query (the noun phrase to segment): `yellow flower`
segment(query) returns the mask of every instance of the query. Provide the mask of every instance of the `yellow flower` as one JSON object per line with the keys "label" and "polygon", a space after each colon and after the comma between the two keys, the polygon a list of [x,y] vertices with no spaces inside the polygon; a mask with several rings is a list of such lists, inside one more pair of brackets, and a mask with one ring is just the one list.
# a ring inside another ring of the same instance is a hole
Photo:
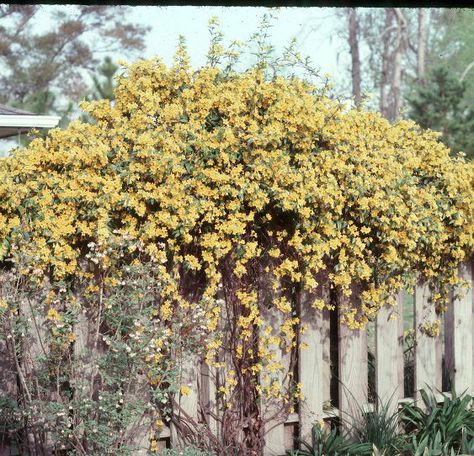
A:
{"label": "yellow flower", "polygon": [[58,322],[62,320],[62,317],[56,309],[52,308],[50,308],[47,313],[47,319],[54,322]]}
{"label": "yellow flower", "polygon": [[192,389],[188,386],[186,385],[182,385],[180,388],[180,394],[183,396],[188,396],[192,393]]}

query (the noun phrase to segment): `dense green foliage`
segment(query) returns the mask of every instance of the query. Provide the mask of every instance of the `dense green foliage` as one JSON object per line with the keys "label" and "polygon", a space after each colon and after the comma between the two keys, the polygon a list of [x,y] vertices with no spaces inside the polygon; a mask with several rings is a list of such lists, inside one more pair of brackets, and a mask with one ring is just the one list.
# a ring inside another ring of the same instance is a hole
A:
{"label": "dense green foliage", "polygon": [[378,456],[447,456],[474,454],[474,410],[472,406],[472,396],[466,394],[459,396],[453,391],[450,395],[442,394],[443,401],[438,403],[434,393],[428,390],[421,390],[421,404],[406,403],[400,411],[390,412],[389,403],[378,407],[372,412],[361,412],[357,415],[345,418],[345,427],[351,431],[344,431],[336,428],[328,429],[318,425],[313,428],[312,443],[302,441],[302,449],[288,452],[289,456],[349,456],[353,455]]}
{"label": "dense green foliage", "polygon": [[371,454],[373,446],[369,443],[355,443],[351,442],[349,436],[341,433],[338,429],[334,428],[330,429],[323,429],[320,425],[316,425],[312,430],[312,443],[308,442],[300,442],[301,449],[288,452],[290,456],[351,456],[361,454]]}
{"label": "dense green foliage", "polygon": [[402,420],[407,426],[408,434],[411,438],[414,454],[425,454],[425,447],[429,450],[429,455],[450,455],[452,450],[460,451],[465,454],[473,454],[474,446],[474,412],[471,407],[472,396],[468,395],[459,396],[453,391],[450,396],[443,394],[443,402],[438,405],[434,392],[421,390],[422,406],[411,404],[406,404],[403,409]]}

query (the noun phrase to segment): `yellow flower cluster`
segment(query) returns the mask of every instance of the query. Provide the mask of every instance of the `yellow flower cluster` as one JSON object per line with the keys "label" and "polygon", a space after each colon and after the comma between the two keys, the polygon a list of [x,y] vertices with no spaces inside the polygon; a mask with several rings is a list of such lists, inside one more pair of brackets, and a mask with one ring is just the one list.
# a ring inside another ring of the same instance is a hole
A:
{"label": "yellow flower cluster", "polygon": [[[183,54],[170,69],[158,60],[141,61],[128,67],[125,75],[119,78],[114,104],[104,100],[82,104],[95,123],[72,122],[66,130],[54,130],[0,162],[0,231],[3,258],[10,254],[10,245],[19,245],[30,260],[30,271],[42,271],[54,280],[88,279],[113,268],[115,251],[109,247],[120,239],[139,240],[162,280],[157,318],[172,320],[179,312],[203,309],[206,330],[217,335],[207,345],[211,353],[207,359],[223,366],[218,354],[226,349],[221,321],[227,317],[235,323],[235,357],[247,372],[258,374],[267,366],[277,370],[269,346],[294,346],[299,325],[290,291],[297,288],[319,297],[317,277],[324,273],[335,288],[348,297],[355,283],[361,291],[361,304],[344,306],[347,325],[360,328],[402,286],[412,285],[417,274],[431,282],[441,308],[447,300],[448,285],[456,282],[456,265],[474,251],[474,166],[461,157],[453,158],[433,133],[404,120],[392,125],[376,113],[348,110],[303,80],[279,77],[268,81],[258,69],[225,77],[214,67],[191,72]],[[266,334],[263,313],[269,309],[283,321]],[[313,307],[331,306],[315,298]],[[50,320],[58,319],[51,308]]]}
{"label": "yellow flower cluster", "polygon": [[436,320],[432,322],[426,322],[422,325],[421,330],[426,334],[431,337],[437,337],[440,333],[440,320],[436,319],[438,320]]}

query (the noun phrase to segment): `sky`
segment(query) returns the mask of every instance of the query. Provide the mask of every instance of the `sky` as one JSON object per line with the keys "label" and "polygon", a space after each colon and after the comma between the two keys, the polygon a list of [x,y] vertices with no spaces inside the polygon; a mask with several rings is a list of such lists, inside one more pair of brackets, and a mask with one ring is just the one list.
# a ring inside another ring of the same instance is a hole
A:
{"label": "sky", "polygon": [[[224,45],[236,40],[246,42],[256,30],[265,13],[271,13],[275,15],[269,35],[269,42],[275,47],[276,55],[280,54],[293,38],[297,37],[297,48],[303,57],[310,56],[313,67],[319,69],[322,75],[331,74],[335,85],[341,87],[342,83],[349,80],[349,67],[347,43],[338,34],[339,30],[345,28],[345,24],[341,24],[336,13],[343,8],[305,7],[281,7],[277,8],[261,7],[192,6],[130,6],[127,19],[136,24],[148,25],[151,29],[146,38],[146,49],[142,55],[147,58],[158,56],[162,58],[166,64],[170,64],[180,35],[185,37],[192,66],[197,68],[205,64],[210,36],[208,29],[208,22],[211,17],[218,17],[224,37]],[[45,18],[37,23],[38,31],[42,32],[51,28],[51,10],[74,11],[75,5],[57,5],[42,5],[42,12]],[[111,53],[111,57],[116,61],[124,60],[124,55]]]}
{"label": "sky", "polygon": [[281,51],[288,45],[293,37],[297,37],[299,50],[303,57],[309,56],[314,66],[320,68],[321,72],[332,74],[335,82],[347,77],[344,67],[348,68],[344,63],[341,55],[345,43],[337,36],[338,22],[335,8],[302,7],[282,8],[244,7],[178,6],[161,7],[155,6],[134,6],[129,20],[153,27],[147,38],[146,57],[160,56],[166,64],[170,64],[180,34],[185,37],[192,65],[198,67],[204,64],[209,43],[208,20],[215,15],[219,18],[224,37],[224,43],[228,44],[234,40],[247,41],[256,30],[265,12],[272,12],[277,16],[270,31],[269,42],[275,46],[276,52]]}

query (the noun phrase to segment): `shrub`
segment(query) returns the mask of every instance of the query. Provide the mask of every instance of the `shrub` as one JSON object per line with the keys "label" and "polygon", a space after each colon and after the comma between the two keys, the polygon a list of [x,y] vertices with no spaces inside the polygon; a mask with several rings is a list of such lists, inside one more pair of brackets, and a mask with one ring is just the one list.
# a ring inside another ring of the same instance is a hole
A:
{"label": "shrub", "polygon": [[372,445],[369,443],[355,443],[346,435],[336,428],[328,429],[316,424],[312,430],[312,443],[306,442],[299,442],[302,448],[298,450],[293,450],[288,452],[288,456],[343,456],[372,454]]}
{"label": "shrub", "polygon": [[471,405],[472,399],[470,395],[457,396],[454,390],[450,396],[443,394],[443,401],[440,405],[432,391],[421,390],[422,407],[410,403],[404,404],[403,410],[391,412],[388,404],[380,406],[371,412],[364,412],[360,408],[358,414],[350,417],[345,424],[346,430],[316,426],[312,429],[312,442],[300,442],[301,449],[289,451],[288,456],[339,456],[360,455],[375,456],[379,455],[390,456],[452,456],[460,454],[473,454],[474,444],[474,412]]}
{"label": "shrub", "polygon": [[403,436],[399,436],[399,411],[393,411],[390,407],[390,402],[383,404],[377,401],[373,411],[365,412],[360,408],[357,415],[350,417],[349,426],[352,430],[352,434],[357,441],[361,443],[369,444],[368,456],[373,454],[373,447],[382,452],[385,456],[398,455],[403,445],[404,441]]}
{"label": "shrub", "polygon": [[405,404],[402,413],[402,420],[406,425],[409,438],[410,454],[423,454],[424,449],[428,448],[429,454],[450,455],[453,451],[457,452],[461,451],[465,454],[470,454],[474,446],[474,411],[471,406],[472,398],[469,394],[458,396],[453,389],[451,397],[442,393],[443,402],[438,404],[433,391],[421,390],[422,407],[412,404]]}

